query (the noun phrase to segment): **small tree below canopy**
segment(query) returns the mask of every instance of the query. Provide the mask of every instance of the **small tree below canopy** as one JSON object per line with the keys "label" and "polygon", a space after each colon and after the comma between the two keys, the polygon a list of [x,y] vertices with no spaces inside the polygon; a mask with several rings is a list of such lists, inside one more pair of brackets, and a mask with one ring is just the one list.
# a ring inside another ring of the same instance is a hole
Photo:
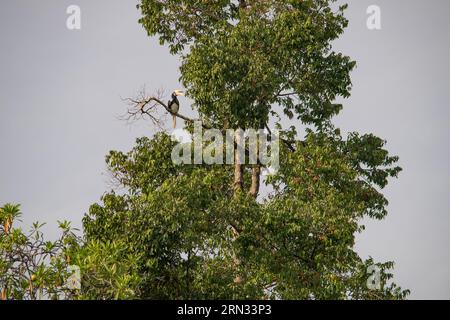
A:
{"label": "small tree below canopy", "polygon": [[66,286],[66,281],[71,274],[68,269],[70,258],[66,250],[76,242],[76,238],[67,222],[58,223],[63,235],[56,241],[45,241],[41,228],[44,224],[34,222],[30,232],[26,234],[19,228],[15,228],[14,224],[19,218],[21,214],[20,205],[7,204],[0,208],[0,278],[1,300],[26,300],[72,298],[76,294]]}
{"label": "small tree below canopy", "polygon": [[36,222],[29,233],[25,233],[15,226],[21,214],[19,205],[7,204],[0,208],[0,300],[32,300],[63,299],[122,299],[135,298],[140,295],[135,291],[141,279],[136,271],[135,255],[128,253],[127,246],[119,241],[111,242],[102,242],[94,241],[84,242],[74,233],[77,229],[72,229],[69,222],[59,222],[61,236],[55,241],[46,241],[42,229],[44,224]]}
{"label": "small tree below canopy", "polygon": [[[283,142],[280,152],[280,170],[263,181],[273,192],[260,196],[261,165],[174,165],[170,154],[176,143],[167,135],[161,132],[153,138],[141,138],[129,153],[112,151],[107,158],[108,168],[123,192],[111,192],[103,196],[102,203],[93,205],[84,219],[87,240],[126,243],[129,256],[137,256],[136,267],[141,280],[135,291],[142,298],[167,299],[403,299],[409,293],[390,283],[392,263],[378,264],[371,260],[363,261],[354,250],[355,235],[364,229],[360,222],[364,216],[382,220],[386,215],[387,200],[381,192],[390,177],[396,177],[401,170],[395,163],[399,160],[384,149],[385,141],[372,135],[351,134],[344,138],[331,119],[341,111],[342,105],[334,103],[338,97],[349,97],[351,85],[350,73],[356,64],[349,58],[332,50],[331,42],[339,37],[347,25],[344,15],[345,5],[333,10],[330,0],[176,1],[142,0],[138,7],[142,13],[141,23],[151,36],[158,36],[161,42],[169,45],[171,53],[181,56],[181,79],[205,127],[221,129],[264,128],[284,114],[306,128],[306,135],[300,140],[295,129],[281,127]],[[375,286],[368,285],[368,269],[373,266],[379,269],[379,283]],[[152,100],[163,106],[162,102],[150,97],[135,103],[141,109]]]}

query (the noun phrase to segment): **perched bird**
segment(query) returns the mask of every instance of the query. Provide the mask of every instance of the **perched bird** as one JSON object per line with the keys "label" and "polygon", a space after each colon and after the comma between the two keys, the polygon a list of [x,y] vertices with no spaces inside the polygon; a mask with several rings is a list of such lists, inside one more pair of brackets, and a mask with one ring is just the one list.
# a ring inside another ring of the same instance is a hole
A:
{"label": "perched bird", "polygon": [[177,116],[176,115],[178,112],[180,108],[180,103],[178,99],[178,96],[183,96],[184,94],[184,92],[180,90],[175,90],[172,94],[172,98],[168,103],[168,108],[171,110],[173,118],[173,126],[175,129],[176,125],[176,120]]}

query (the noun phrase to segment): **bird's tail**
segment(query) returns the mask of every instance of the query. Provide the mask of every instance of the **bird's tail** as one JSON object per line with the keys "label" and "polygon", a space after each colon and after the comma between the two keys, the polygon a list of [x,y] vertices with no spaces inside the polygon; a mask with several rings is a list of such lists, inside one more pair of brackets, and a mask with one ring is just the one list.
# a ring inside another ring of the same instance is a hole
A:
{"label": "bird's tail", "polygon": [[173,117],[173,127],[175,130],[176,126],[176,118],[177,118],[174,114]]}

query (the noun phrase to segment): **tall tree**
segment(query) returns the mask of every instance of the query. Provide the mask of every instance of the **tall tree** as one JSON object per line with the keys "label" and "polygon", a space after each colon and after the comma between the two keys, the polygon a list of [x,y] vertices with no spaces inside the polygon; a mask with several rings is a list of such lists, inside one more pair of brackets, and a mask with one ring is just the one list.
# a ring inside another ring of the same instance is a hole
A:
{"label": "tall tree", "polygon": [[[124,192],[111,192],[105,195],[101,204],[94,204],[84,219],[87,240],[127,242],[129,254],[140,254],[137,264],[142,280],[138,289],[142,298],[205,299],[225,298],[340,299],[401,299],[409,293],[390,283],[392,263],[378,264],[371,260],[363,261],[354,250],[355,234],[362,231],[361,218],[384,219],[388,202],[381,192],[390,177],[396,177],[401,170],[395,163],[399,160],[384,149],[385,141],[372,135],[351,134],[344,138],[331,119],[341,111],[342,105],[334,103],[338,97],[349,97],[351,86],[350,73],[356,64],[350,58],[332,50],[331,42],[339,37],[347,25],[343,6],[333,9],[333,0],[254,0],[242,1],[220,0],[205,1],[197,0],[142,0],[138,7],[142,13],[141,23],[151,36],[159,37],[161,44],[168,44],[171,53],[181,57],[181,80],[205,128],[229,129],[268,128],[274,120],[281,131],[280,171],[261,181],[261,165],[244,165],[236,161],[234,167],[223,165],[178,165],[172,162],[171,153],[176,143],[164,132],[152,138],[138,138],[136,147],[128,153],[111,152],[106,159],[111,173]],[[157,96],[130,100],[133,105],[130,111],[132,115],[148,115],[156,121],[153,111],[159,107],[171,111]],[[300,140],[294,127],[284,128],[278,120],[284,115],[306,128],[306,135]],[[368,285],[369,266],[379,267],[379,286]],[[273,191],[266,195],[259,193],[262,181]],[[191,129],[193,119],[177,114]]]}

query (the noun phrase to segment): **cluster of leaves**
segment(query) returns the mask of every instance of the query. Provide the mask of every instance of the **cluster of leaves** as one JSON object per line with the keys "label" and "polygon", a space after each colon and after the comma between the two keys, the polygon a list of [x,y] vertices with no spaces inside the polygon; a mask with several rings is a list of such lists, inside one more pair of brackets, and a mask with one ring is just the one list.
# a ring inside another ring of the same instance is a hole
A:
{"label": "cluster of leaves", "polygon": [[138,287],[140,283],[141,279],[137,272],[136,263],[138,256],[127,252],[128,245],[119,241],[90,241],[80,246],[71,249],[71,253],[73,257],[72,264],[79,267],[81,279],[80,278],[81,289],[76,297],[77,299],[88,300],[115,300],[134,299],[139,296]]}

